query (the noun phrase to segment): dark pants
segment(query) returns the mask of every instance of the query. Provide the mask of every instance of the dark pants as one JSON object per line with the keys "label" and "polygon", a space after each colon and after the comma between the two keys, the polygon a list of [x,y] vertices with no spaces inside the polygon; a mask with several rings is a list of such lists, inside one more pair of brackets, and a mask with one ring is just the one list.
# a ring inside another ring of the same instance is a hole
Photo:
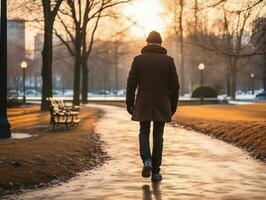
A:
{"label": "dark pants", "polygon": [[150,126],[151,122],[149,121],[142,121],[144,122],[140,122],[140,131],[139,136],[140,152],[141,158],[143,162],[150,160],[152,161],[153,173],[159,173],[162,159],[163,141],[163,134],[164,130],[165,122],[158,121],[154,121],[153,124],[153,143],[152,156],[151,154],[149,138],[150,134]]}

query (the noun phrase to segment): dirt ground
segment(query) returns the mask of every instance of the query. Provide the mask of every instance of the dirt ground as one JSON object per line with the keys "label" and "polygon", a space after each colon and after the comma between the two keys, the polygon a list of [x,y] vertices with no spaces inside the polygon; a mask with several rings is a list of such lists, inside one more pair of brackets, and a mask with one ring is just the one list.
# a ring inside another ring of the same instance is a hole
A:
{"label": "dirt ground", "polygon": [[100,165],[106,157],[106,153],[101,148],[102,142],[94,131],[94,124],[101,115],[101,111],[93,108],[89,108],[85,107],[81,109],[80,117],[82,121],[79,125],[72,127],[67,131],[65,127],[58,127],[54,132],[49,124],[49,112],[41,113],[38,106],[32,106],[28,107],[12,108],[7,111],[12,128],[12,132],[19,133],[26,133],[35,134],[39,135],[24,139],[10,139],[0,141],[0,195],[18,191],[25,188],[33,188],[47,185],[49,183],[53,183],[64,180],[75,175],[76,173],[86,169],[90,169],[97,165]]}
{"label": "dirt ground", "polygon": [[192,106],[183,106],[179,107],[177,113],[174,115],[173,120],[174,122],[187,128],[191,128],[195,130],[217,138],[233,144],[238,146],[246,150],[250,153],[255,157],[264,161],[266,161],[266,104],[252,104],[250,105],[214,105]]}

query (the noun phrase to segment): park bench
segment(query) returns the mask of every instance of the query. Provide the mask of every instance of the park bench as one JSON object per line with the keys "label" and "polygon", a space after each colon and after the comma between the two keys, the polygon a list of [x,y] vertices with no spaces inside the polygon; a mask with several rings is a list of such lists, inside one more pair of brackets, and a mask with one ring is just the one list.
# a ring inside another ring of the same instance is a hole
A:
{"label": "park bench", "polygon": [[73,126],[79,123],[80,121],[79,117],[78,119],[79,111],[79,107],[73,107],[67,106],[63,100],[64,99],[50,97],[45,99],[48,101],[48,102],[50,114],[50,122],[53,126],[53,130],[54,130],[56,125],[65,125],[68,130],[70,126]]}

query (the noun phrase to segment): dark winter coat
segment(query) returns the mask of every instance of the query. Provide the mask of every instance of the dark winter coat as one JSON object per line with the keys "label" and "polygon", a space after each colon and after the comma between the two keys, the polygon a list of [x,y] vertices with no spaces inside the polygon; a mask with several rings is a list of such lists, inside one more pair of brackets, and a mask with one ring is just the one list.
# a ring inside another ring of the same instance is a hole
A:
{"label": "dark winter coat", "polygon": [[[171,117],[176,111],[179,94],[179,82],[177,73],[173,58],[167,55],[167,50],[159,45],[149,45],[144,47],[141,51],[142,54],[135,57],[132,64],[127,81],[127,85],[126,102],[128,110],[132,109],[133,113],[132,120],[137,121],[164,121],[168,122],[171,121]],[[137,94],[135,99],[135,93],[137,89]]]}

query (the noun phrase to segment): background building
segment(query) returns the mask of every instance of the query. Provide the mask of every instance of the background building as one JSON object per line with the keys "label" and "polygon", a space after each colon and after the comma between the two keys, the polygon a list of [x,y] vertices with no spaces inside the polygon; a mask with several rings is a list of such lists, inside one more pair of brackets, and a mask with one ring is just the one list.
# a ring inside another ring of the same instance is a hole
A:
{"label": "background building", "polygon": [[20,64],[21,62],[26,59],[25,57],[26,53],[25,46],[25,33],[26,29],[25,24],[25,20],[17,19],[11,19],[13,20],[8,20],[7,25],[7,32],[8,60],[8,87],[9,91],[12,90],[18,91],[20,89],[21,83],[22,69],[21,71]]}

